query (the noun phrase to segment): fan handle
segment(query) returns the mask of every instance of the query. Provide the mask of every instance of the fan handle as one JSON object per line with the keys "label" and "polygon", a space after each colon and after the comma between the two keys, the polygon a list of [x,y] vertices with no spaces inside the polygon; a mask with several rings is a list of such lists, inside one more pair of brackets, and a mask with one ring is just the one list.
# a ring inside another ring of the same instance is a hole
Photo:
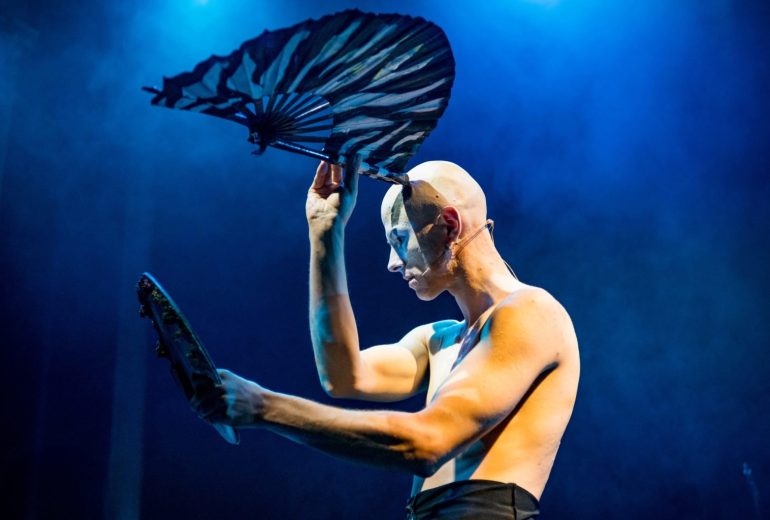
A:
{"label": "fan handle", "polygon": [[[345,166],[345,159],[343,155],[336,160],[329,155],[300,145],[280,140],[275,140],[268,144],[278,149],[300,154],[339,165]],[[362,161],[359,173],[364,175],[391,183],[405,186],[409,186],[409,180],[407,174],[396,175],[384,169],[375,168]]]}

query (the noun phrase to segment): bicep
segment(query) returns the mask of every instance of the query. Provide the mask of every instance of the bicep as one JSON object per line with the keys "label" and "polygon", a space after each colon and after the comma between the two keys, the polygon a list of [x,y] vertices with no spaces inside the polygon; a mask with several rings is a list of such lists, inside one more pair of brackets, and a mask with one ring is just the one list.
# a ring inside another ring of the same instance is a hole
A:
{"label": "bicep", "polygon": [[378,401],[395,401],[407,398],[418,392],[423,388],[428,365],[428,344],[430,337],[430,326],[420,326],[407,333],[401,340],[394,344],[378,345],[362,350],[361,355],[363,373],[356,385],[355,395],[350,397]]}

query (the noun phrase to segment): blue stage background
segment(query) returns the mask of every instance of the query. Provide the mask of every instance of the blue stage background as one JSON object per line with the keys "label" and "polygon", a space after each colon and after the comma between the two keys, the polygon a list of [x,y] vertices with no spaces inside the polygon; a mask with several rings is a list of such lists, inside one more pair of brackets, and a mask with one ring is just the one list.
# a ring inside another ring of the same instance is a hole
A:
{"label": "blue stage background", "polygon": [[[331,401],[318,385],[307,329],[307,261],[304,196],[317,163],[276,150],[252,158],[244,129],[214,118],[152,107],[140,87],[189,69],[212,53],[225,54],[256,34],[349,7],[424,16],[444,28],[456,54],[457,78],[448,111],[411,164],[434,159],[454,160],[472,173],[486,190],[498,247],[524,281],[550,290],[570,311],[580,340],[583,369],[577,404],[541,503],[545,518],[769,518],[770,490],[770,276],[770,122],[770,3],[732,0],[393,2],[194,0],[61,3],[9,0],[0,11],[0,263],[2,278],[3,447],[0,463],[4,518],[401,518],[409,489],[409,475],[341,462],[263,431],[244,431],[240,447],[229,447],[187,409],[162,360],[154,358],[150,325],[138,317],[133,284],[143,270],[155,273],[182,306],[217,363],[273,389],[348,407],[362,404]],[[420,303],[399,277],[385,270],[388,253],[379,220],[379,201],[388,185],[362,178],[359,203],[349,226],[347,253],[351,292],[363,343],[390,342],[420,322],[459,316],[451,297]],[[420,398],[397,407],[418,410]]]}

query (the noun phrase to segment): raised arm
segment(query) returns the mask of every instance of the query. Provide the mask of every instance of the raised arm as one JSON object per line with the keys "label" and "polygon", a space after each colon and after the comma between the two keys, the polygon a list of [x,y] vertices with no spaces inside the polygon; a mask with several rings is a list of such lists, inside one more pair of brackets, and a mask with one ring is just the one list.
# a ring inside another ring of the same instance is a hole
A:
{"label": "raised arm", "polygon": [[427,363],[427,343],[430,331],[428,327],[416,328],[395,344],[378,346],[361,352],[356,324],[348,292],[344,254],[345,226],[354,208],[357,194],[359,160],[355,157],[343,175],[341,167],[321,161],[307,196],[306,211],[310,239],[309,323],[317,370],[324,389],[330,396],[385,401],[391,401],[405,398],[417,391],[424,376]]}

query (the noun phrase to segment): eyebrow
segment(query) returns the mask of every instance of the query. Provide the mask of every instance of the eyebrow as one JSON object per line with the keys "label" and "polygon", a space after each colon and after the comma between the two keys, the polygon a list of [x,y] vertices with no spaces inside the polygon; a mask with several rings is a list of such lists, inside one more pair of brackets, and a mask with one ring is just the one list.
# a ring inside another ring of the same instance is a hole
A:
{"label": "eyebrow", "polygon": [[[395,223],[399,221],[401,215],[404,211],[404,203],[402,195],[398,195],[391,205],[390,212],[391,223]],[[399,197],[401,199],[399,202]]]}

